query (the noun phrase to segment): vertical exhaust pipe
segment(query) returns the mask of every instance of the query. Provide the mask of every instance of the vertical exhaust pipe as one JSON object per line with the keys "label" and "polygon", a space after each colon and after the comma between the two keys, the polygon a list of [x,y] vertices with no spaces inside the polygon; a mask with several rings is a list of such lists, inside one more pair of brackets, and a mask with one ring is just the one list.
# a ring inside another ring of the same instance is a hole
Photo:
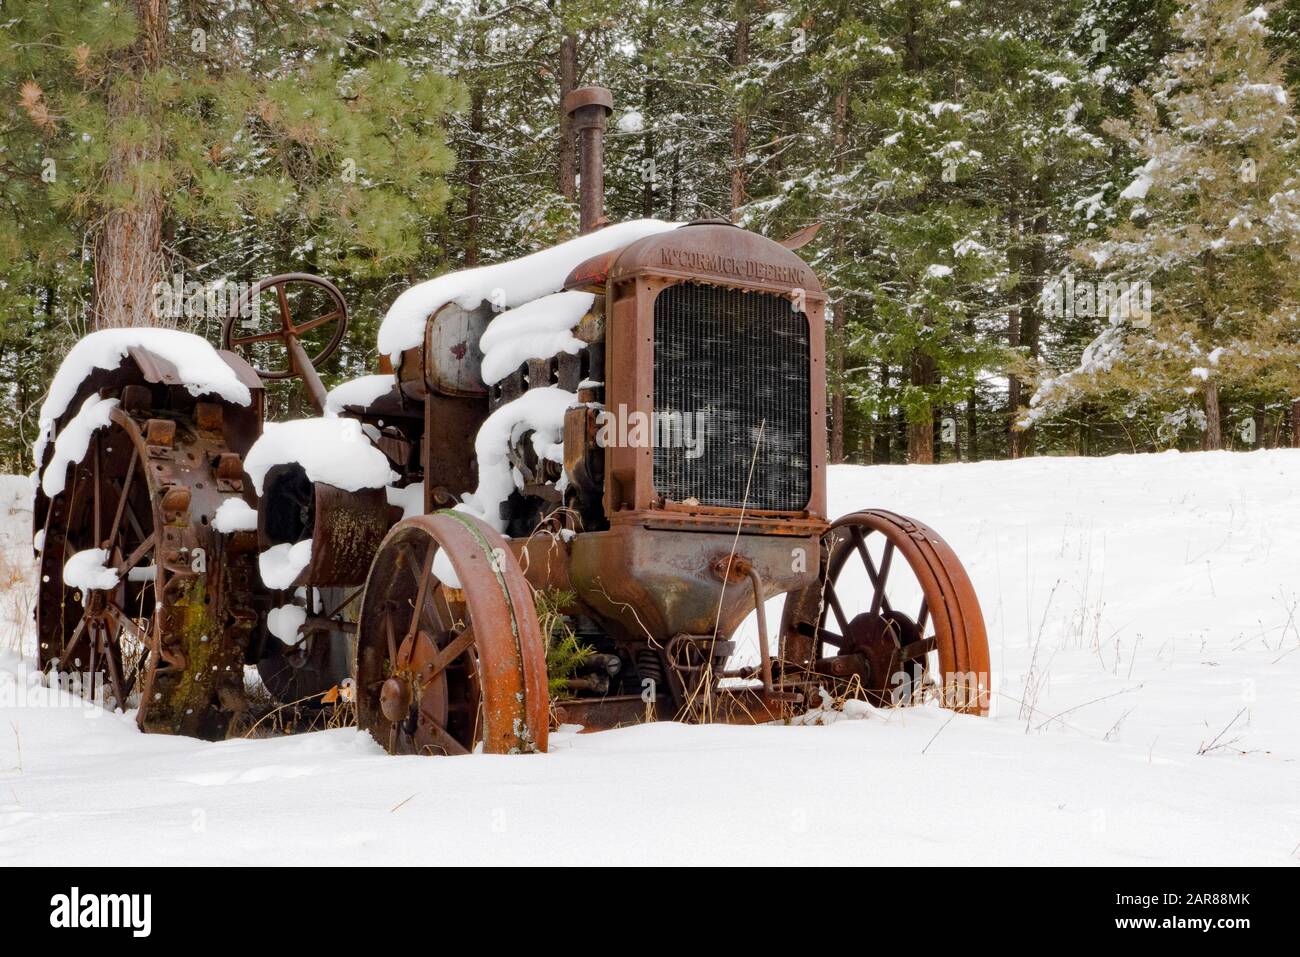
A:
{"label": "vertical exhaust pipe", "polygon": [[603,139],[608,117],[613,108],[612,94],[606,87],[590,86],[574,90],[565,97],[563,105],[565,112],[572,117],[573,127],[578,137],[580,156],[580,234],[586,234],[606,224],[604,213]]}

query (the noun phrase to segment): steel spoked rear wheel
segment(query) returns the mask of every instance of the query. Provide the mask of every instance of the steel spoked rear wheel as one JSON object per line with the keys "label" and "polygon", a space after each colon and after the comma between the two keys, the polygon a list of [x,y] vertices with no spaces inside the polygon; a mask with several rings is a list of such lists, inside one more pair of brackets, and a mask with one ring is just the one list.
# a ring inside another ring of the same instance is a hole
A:
{"label": "steel spoked rear wheel", "polygon": [[817,584],[788,595],[782,622],[781,663],[784,679],[849,689],[856,684],[875,705],[909,705],[936,695],[943,706],[963,713],[986,714],[989,706],[989,653],[983,616],[971,582],[955,553],[937,533],[920,522],[883,510],[868,510],[844,516],[833,524],[823,538],[821,574]]}
{"label": "steel spoked rear wheel", "polygon": [[[402,521],[387,535],[371,567],[360,617],[356,678],[359,722],[392,754],[465,755],[480,745],[487,753],[528,753],[547,749],[548,708],[545,651],[529,587],[515,559],[497,533],[478,520],[459,512],[446,511]],[[434,568],[440,549],[446,554],[438,564],[446,577],[449,563],[459,588],[440,580]]]}
{"label": "steel spoked rear wheel", "polygon": [[[55,500],[42,549],[42,593],[39,655],[43,669],[60,674],[62,685],[118,711],[140,706],[159,603],[156,556],[160,521],[134,428],[117,420],[93,435],[83,461],[71,469],[64,492]],[[92,588],[64,584],[64,565],[74,554],[100,548],[107,554],[102,566],[113,571],[117,581],[112,587]]]}
{"label": "steel spoked rear wheel", "polygon": [[[190,412],[133,404],[137,411],[112,410],[109,424],[92,431],[83,457],[66,469],[64,488],[51,499],[45,518],[40,564],[37,627],[40,666],[70,688],[113,709],[137,708],[137,721],[142,730],[217,739],[225,736],[233,716],[245,707],[243,670],[250,631],[257,617],[252,604],[253,555],[228,549],[210,525],[217,506],[235,490],[223,488],[223,464],[228,457],[220,406],[201,402]],[[68,561],[93,549],[102,549],[91,578],[66,581]]]}

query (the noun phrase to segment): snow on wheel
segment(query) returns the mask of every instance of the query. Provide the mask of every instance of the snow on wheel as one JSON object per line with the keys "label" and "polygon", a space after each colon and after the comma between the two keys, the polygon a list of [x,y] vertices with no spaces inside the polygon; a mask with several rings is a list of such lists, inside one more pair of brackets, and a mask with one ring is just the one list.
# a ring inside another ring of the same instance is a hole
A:
{"label": "snow on wheel", "polygon": [[822,539],[822,563],[818,582],[787,596],[781,630],[781,663],[787,680],[804,680],[814,691],[818,685],[852,693],[859,687],[874,705],[912,704],[934,690],[943,706],[964,713],[988,713],[989,653],[982,612],[970,580],[954,552],[936,532],[917,521],[883,510],[869,510],[846,515],[833,523]]}
{"label": "snow on wheel", "polygon": [[253,552],[219,536],[211,524],[220,506],[239,496],[242,472],[239,450],[259,424],[260,408],[248,386],[252,376],[235,357],[223,357],[199,338],[168,330],[115,330],[90,336],[72,351],[53,383],[42,415],[41,476],[36,515],[42,531],[37,616],[39,664],[66,686],[117,710],[138,709],[137,721],[144,730],[220,739],[244,704],[243,665],[256,613]]}
{"label": "snow on wheel", "polygon": [[462,512],[447,510],[402,521],[387,535],[373,563],[362,602],[356,674],[359,723],[393,754],[466,754],[481,744],[487,753],[545,752],[549,719],[545,649],[529,585],[504,539],[483,522]]}

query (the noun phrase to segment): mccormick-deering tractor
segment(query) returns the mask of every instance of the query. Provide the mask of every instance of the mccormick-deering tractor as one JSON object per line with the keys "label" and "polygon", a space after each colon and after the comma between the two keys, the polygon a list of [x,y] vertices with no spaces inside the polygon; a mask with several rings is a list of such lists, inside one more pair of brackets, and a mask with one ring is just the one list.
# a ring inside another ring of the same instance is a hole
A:
{"label": "mccormick-deering tractor", "polygon": [[[825,296],[816,276],[794,251],[815,229],[779,243],[722,221],[605,223],[601,148],[610,93],[590,86],[568,98],[581,146],[581,236],[518,260],[442,276],[403,292],[380,327],[381,370],[327,392],[316,370],[344,337],[348,311],[341,293],[325,279],[296,273],[264,280],[228,311],[221,351],[189,333],[151,328],[94,332],[69,352],[42,411],[36,525],[41,579],[37,615],[40,662],[113,707],[136,708],[141,729],[222,738],[261,684],[278,700],[308,708],[353,698],[358,722],[392,753],[544,752],[549,729],[562,722],[597,729],[659,719],[773,722],[852,696],[883,707],[929,700],[969,714],[988,710],[989,666],[984,621],[968,577],[950,547],[923,523],[874,508],[827,520]],[[265,381],[299,377],[320,417],[264,424]],[[779,621],[765,606],[784,594]],[[738,633],[757,646],[737,656]]]}

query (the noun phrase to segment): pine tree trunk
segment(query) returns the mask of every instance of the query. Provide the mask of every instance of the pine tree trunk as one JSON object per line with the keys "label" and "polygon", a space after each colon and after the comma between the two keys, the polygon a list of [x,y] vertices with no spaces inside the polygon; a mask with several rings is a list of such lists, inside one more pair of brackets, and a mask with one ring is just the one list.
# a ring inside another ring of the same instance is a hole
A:
{"label": "pine tree trunk", "polygon": [[679,142],[674,144],[672,167],[672,173],[669,190],[669,203],[668,220],[675,223],[679,217],[681,170],[681,148]]}
{"label": "pine tree trunk", "polygon": [[967,424],[967,461],[979,461],[978,411],[976,391],[972,389],[968,395],[966,412]]}
{"label": "pine tree trunk", "polygon": [[[832,412],[830,454],[832,463],[844,462],[845,426],[845,318],[846,298],[840,295],[834,306],[832,329],[833,373],[831,382],[832,398]],[[835,147],[835,168],[841,175],[844,168],[844,153],[847,135],[848,95],[847,88],[842,88],[835,97],[833,139]],[[842,210],[837,213],[834,241],[835,261],[842,262],[845,243],[844,218]]]}
{"label": "pine tree trunk", "polygon": [[[874,445],[872,457],[872,461],[881,464],[888,464],[892,457],[892,444],[890,422],[887,412],[878,412],[875,418],[874,431]],[[888,364],[882,362],[880,366],[880,374],[879,378],[882,394],[888,389],[890,378],[890,369]]]}
{"label": "pine tree trunk", "polygon": [[[1023,292],[1020,336],[1021,344],[1027,348],[1029,358],[1035,365],[1040,353],[1041,327],[1041,296],[1043,279],[1047,266],[1046,236],[1049,224],[1046,210],[1050,202],[1046,180],[1040,179],[1035,192],[1035,212],[1031,227],[1031,242],[1028,259],[1029,271],[1028,282],[1022,282]],[[1020,457],[1033,455],[1036,433],[1031,425],[1019,433],[1018,450]]]}
{"label": "pine tree trunk", "polygon": [[[743,104],[737,102],[732,120],[730,217],[734,222],[737,218],[737,211],[745,203],[747,182],[745,161],[748,150],[749,124]],[[750,23],[747,0],[736,0],[736,20],[731,64],[735,72],[740,72],[749,62]]]}
{"label": "pine tree trunk", "polygon": [[470,140],[465,153],[466,171],[466,218],[464,252],[464,263],[466,267],[476,266],[479,262],[482,182],[484,115],[485,90],[482,82],[476,82],[471,92],[469,124]]}
{"label": "pine tree trunk", "polygon": [[[928,402],[919,417],[910,412],[907,420],[908,458],[909,463],[929,464],[934,462],[934,416],[932,407]],[[913,386],[925,387],[933,384],[935,377],[935,366],[933,358],[919,350],[913,352],[911,367],[911,382]]]}
{"label": "pine tree trunk", "polygon": [[[161,156],[160,136],[154,133],[142,142],[111,144],[105,172],[104,190],[131,196],[129,204],[117,203],[106,211],[94,237],[95,283],[91,309],[96,328],[154,325],[160,317],[154,316],[154,287],[162,273],[163,196],[159,183],[147,180],[145,171]],[[148,114],[140,84],[145,74],[160,67],[166,35],[168,5],[162,0],[134,0],[138,32],[135,42],[125,53],[120,67],[125,75],[115,83],[107,101],[110,120],[115,125],[143,116],[147,125],[156,125]]]}
{"label": "pine tree trunk", "polygon": [[[1007,214],[1009,239],[1007,251],[1008,270],[1017,277],[1015,286],[1010,289],[1007,318],[1007,343],[1010,350],[1017,351],[1021,343],[1021,307],[1019,269],[1021,264],[1020,249],[1020,223],[1018,210],[1012,207]],[[1008,375],[1008,416],[1006,425],[1009,457],[1013,459],[1020,457],[1020,432],[1015,427],[1021,403],[1021,380],[1014,372]]]}
{"label": "pine tree trunk", "polygon": [[1212,377],[1206,380],[1204,390],[1204,398],[1206,418],[1206,427],[1203,447],[1207,450],[1219,450],[1223,448],[1221,418],[1219,404],[1219,398],[1217,382]]}
{"label": "pine tree trunk", "polygon": [[845,364],[842,344],[844,332],[843,309],[838,307],[834,309],[832,324],[832,339],[833,373],[831,383],[831,428],[829,453],[831,462],[837,464],[844,461],[844,432],[845,400],[843,382]]}
{"label": "pine tree trunk", "polygon": [[560,112],[559,129],[558,190],[565,199],[572,201],[576,195],[576,149],[575,136],[570,116],[564,110],[564,98],[577,87],[577,38],[567,31],[561,38],[560,47],[559,94]]}
{"label": "pine tree trunk", "polygon": [[1300,448],[1300,397],[1292,401],[1290,409],[1291,413],[1291,447],[1296,448]]}

